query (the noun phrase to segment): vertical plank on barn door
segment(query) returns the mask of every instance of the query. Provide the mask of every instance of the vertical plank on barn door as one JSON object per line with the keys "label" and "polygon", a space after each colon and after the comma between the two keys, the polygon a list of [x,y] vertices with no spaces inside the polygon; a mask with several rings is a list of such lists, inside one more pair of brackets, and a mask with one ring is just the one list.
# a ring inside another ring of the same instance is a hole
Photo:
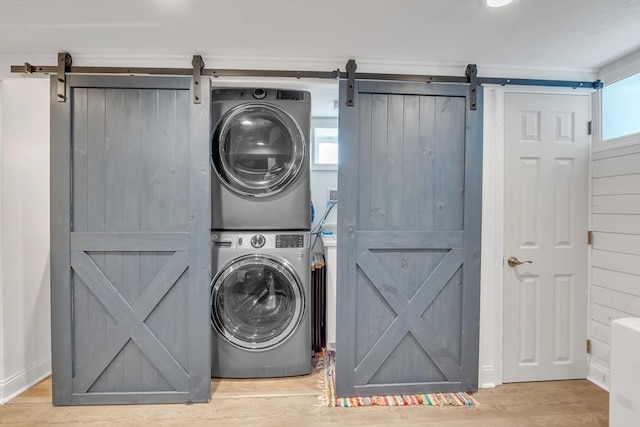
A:
{"label": "vertical plank on barn door", "polygon": [[70,76],[68,89],[69,99],[64,103],[56,102],[56,79],[52,79],[51,127],[51,184],[52,332],[53,400],[56,405],[83,404],[189,402],[206,401],[210,398],[210,354],[208,314],[210,198],[209,183],[209,80],[203,81],[203,104],[191,104],[190,78],[179,78]]}
{"label": "vertical plank on barn door", "polygon": [[338,322],[340,326],[336,349],[336,386],[338,395],[369,395],[440,391],[477,390],[482,142],[481,137],[481,110],[469,111],[468,88],[464,86],[394,83],[355,82],[356,100],[354,107],[345,107],[346,81],[341,86],[339,179],[340,183],[338,294]]}

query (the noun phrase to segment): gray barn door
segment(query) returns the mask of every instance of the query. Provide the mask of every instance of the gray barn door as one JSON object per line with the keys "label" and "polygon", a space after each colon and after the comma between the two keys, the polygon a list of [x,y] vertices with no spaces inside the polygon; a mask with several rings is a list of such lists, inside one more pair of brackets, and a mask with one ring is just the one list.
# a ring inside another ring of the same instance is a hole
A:
{"label": "gray barn door", "polygon": [[210,225],[209,182],[209,80],[202,79],[202,104],[193,104],[189,78],[69,76],[67,103],[56,100],[56,78],[51,79],[51,259],[53,404],[57,405],[86,404],[186,402],[207,401],[210,395],[209,290],[210,271],[209,229]]}
{"label": "gray barn door", "polygon": [[[336,350],[336,390],[338,396],[433,392],[468,391],[477,389],[478,369],[482,143],[481,110],[469,110],[468,86],[356,81],[354,107],[345,107],[346,81],[341,83],[338,244],[338,332]],[[477,105],[482,106],[481,88]]]}

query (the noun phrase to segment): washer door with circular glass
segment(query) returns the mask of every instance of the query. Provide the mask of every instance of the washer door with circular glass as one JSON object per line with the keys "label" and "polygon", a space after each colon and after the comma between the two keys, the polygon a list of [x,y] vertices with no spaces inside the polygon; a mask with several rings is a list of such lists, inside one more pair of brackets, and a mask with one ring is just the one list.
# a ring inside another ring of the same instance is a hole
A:
{"label": "washer door with circular glass", "polygon": [[276,194],[295,181],[303,166],[305,154],[305,139],[298,125],[287,113],[276,107],[266,104],[249,103],[241,105],[229,111],[219,123],[214,131],[212,153],[214,168],[219,177],[226,187],[240,195],[259,197]]}
{"label": "washer door with circular glass", "polygon": [[304,295],[299,281],[290,266],[284,261],[261,255],[250,255],[237,259],[223,269],[213,280],[211,298],[212,310],[211,314],[213,326],[220,335],[231,344],[244,349],[263,350],[279,345],[295,332],[302,319],[304,311]]}

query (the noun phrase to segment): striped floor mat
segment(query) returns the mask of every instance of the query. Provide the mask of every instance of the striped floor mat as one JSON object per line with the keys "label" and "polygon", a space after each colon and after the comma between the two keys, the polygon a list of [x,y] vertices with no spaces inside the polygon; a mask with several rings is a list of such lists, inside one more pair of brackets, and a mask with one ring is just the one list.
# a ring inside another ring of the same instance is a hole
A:
{"label": "striped floor mat", "polygon": [[462,407],[477,406],[478,402],[466,393],[462,392],[454,393],[438,393],[382,396],[358,397],[336,397],[334,392],[335,358],[335,352],[330,350],[325,350],[323,355],[322,366],[322,379],[324,392],[322,397],[323,405],[331,407],[385,406],[402,406],[415,405],[438,406],[460,406]]}

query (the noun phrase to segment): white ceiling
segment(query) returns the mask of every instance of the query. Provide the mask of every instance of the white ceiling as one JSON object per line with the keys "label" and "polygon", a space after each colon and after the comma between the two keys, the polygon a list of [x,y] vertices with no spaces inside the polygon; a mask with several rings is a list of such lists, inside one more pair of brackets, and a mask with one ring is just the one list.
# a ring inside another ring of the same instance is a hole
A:
{"label": "white ceiling", "polygon": [[[517,0],[507,7],[496,9],[487,8],[480,0],[87,0],[0,0],[0,56],[38,63],[37,58],[55,58],[55,53],[64,50],[79,58],[130,58],[143,57],[190,58],[194,53],[203,55],[208,68],[242,64],[247,68],[267,67],[279,68],[283,63],[300,65],[296,69],[308,69],[316,64],[334,64],[322,70],[343,69],[348,58],[356,58],[361,72],[381,64],[396,70],[400,64],[439,64],[464,70],[466,63],[478,63],[479,75],[488,76],[483,70],[512,70],[512,77],[559,73],[581,75],[595,72],[601,67],[640,48],[640,0]],[[190,61],[185,60],[183,66],[190,67]]]}

